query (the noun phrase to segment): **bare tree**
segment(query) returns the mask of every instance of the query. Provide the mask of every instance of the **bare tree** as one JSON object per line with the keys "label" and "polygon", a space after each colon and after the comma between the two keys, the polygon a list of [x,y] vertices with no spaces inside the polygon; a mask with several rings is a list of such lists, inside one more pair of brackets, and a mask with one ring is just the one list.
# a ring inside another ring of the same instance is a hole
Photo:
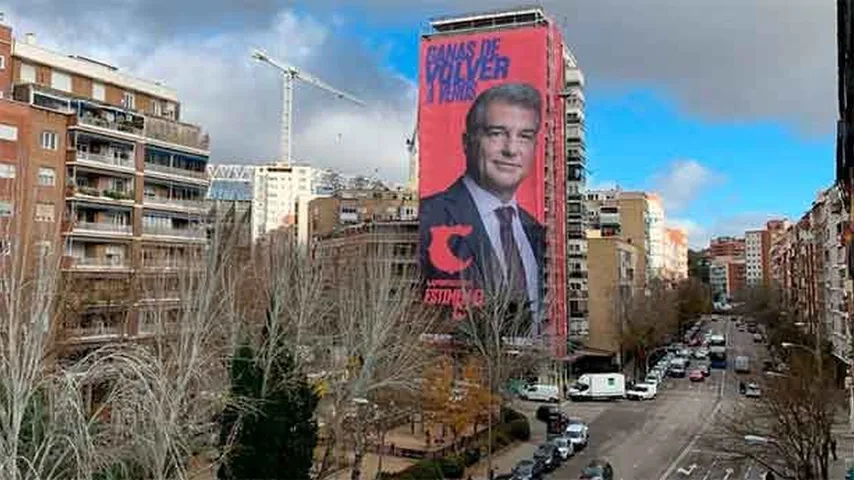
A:
{"label": "bare tree", "polygon": [[190,458],[211,447],[216,416],[223,408],[227,387],[227,360],[233,351],[234,329],[242,316],[235,299],[242,267],[235,257],[234,246],[225,230],[214,228],[206,249],[188,249],[183,257],[170,259],[175,272],[165,272],[141,279],[137,286],[141,299],[135,342],[108,345],[90,354],[74,367],[81,377],[109,380],[110,392],[100,408],[108,413],[105,430],[113,433],[101,448],[110,454],[113,468],[160,480],[191,478]]}
{"label": "bare tree", "polygon": [[735,404],[731,410],[723,413],[723,419],[712,436],[713,445],[722,450],[740,456],[753,459],[784,478],[793,478],[799,480],[827,480],[830,433],[834,416],[841,402],[841,393],[832,383],[829,372],[818,373],[814,357],[805,354],[793,356],[789,374],[766,375],[763,380],[756,380],[761,386],[762,394],[761,398],[745,398]]}
{"label": "bare tree", "polygon": [[[421,304],[418,286],[396,261],[391,248],[379,247],[364,258],[351,259],[337,268],[327,270],[326,299],[335,307],[326,320],[319,324],[318,336],[329,346],[329,354],[324,357],[328,363],[323,370],[337,373],[326,398],[325,421],[329,428],[331,443],[344,444],[347,439],[354,456],[351,478],[357,480],[361,477],[363,461],[373,422],[380,421],[387,412],[400,410],[401,404],[391,405],[394,398],[415,398],[420,386],[420,378],[431,354],[422,336],[432,331],[435,315]],[[330,458],[325,454],[318,476],[327,470]],[[327,454],[333,446],[328,445]]]}
{"label": "bare tree", "polygon": [[[510,379],[522,377],[537,371],[548,356],[548,337],[542,333],[548,329],[543,320],[542,309],[530,309],[530,304],[523,302],[505,286],[496,286],[492,289],[473,293],[464,301],[464,316],[457,323],[454,330],[457,341],[462,348],[479,360],[485,369],[486,385],[493,398],[509,401],[511,394],[505,387]],[[493,418],[494,407],[490,407],[487,428],[487,469],[492,472]],[[541,305],[549,304],[545,300]]]}
{"label": "bare tree", "polygon": [[635,378],[647,372],[641,371],[645,368],[646,356],[649,351],[668,339],[677,330],[678,316],[676,301],[676,293],[670,290],[662,283],[658,281],[652,281],[649,286],[647,292],[633,295],[632,300],[622,325],[621,342],[623,351],[630,352],[635,360],[634,365]]}

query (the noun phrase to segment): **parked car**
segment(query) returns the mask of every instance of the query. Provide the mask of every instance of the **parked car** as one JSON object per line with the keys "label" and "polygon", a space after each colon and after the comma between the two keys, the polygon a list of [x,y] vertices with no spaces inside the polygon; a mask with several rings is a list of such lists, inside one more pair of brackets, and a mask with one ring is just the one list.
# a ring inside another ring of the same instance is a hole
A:
{"label": "parked car", "polygon": [[759,343],[763,341],[763,338],[762,334],[758,332],[753,334],[753,339],[754,343]]}
{"label": "parked car", "polygon": [[698,368],[694,368],[689,372],[688,377],[691,382],[701,382],[705,380],[705,375],[704,375],[702,370]]}
{"label": "parked car", "polygon": [[542,463],[540,463],[530,459],[525,459],[520,461],[519,461],[512,471],[512,478],[515,480],[538,480],[542,479],[544,471]]}
{"label": "parked car", "polygon": [[704,376],[706,377],[710,376],[710,363],[708,362],[703,362],[698,364],[695,368],[701,370]]}
{"label": "parked car", "polygon": [[589,429],[587,425],[582,423],[570,423],[565,430],[565,437],[573,446],[573,450],[577,451],[586,446],[589,441]]}
{"label": "parked car", "polygon": [[744,395],[747,397],[756,398],[761,397],[761,389],[757,384],[753,383],[749,383],[746,388]]}
{"label": "parked car", "polygon": [[551,471],[557,468],[561,461],[560,454],[556,446],[551,443],[546,443],[540,445],[535,451],[533,455],[533,459],[542,463],[546,471]]}
{"label": "parked car", "polygon": [[530,385],[523,389],[519,396],[522,400],[543,401],[557,403],[560,399],[560,395],[558,387],[555,385],[548,385],[537,384],[533,385]]}
{"label": "parked car", "polygon": [[704,359],[708,357],[709,353],[708,349],[702,348],[698,348],[700,349],[695,350],[693,355],[695,359]]}
{"label": "parked car", "polygon": [[640,383],[632,386],[626,393],[626,397],[631,400],[651,400],[655,397],[656,393],[656,388],[654,385],[646,383]]}
{"label": "parked car", "polygon": [[661,381],[661,378],[658,374],[650,372],[652,373],[647,374],[645,378],[643,383],[650,384],[656,387],[656,390]]}
{"label": "parked car", "polygon": [[610,463],[602,459],[594,459],[583,470],[579,478],[582,480],[614,480],[614,473],[613,468]]}
{"label": "parked car", "polygon": [[535,414],[535,418],[543,422],[547,422],[549,420],[550,416],[559,411],[558,407],[553,405],[543,405],[538,407]]}
{"label": "parked car", "polygon": [[564,437],[558,437],[551,440],[552,444],[556,447],[559,454],[562,460],[566,460],[574,454],[574,449],[572,444]]}

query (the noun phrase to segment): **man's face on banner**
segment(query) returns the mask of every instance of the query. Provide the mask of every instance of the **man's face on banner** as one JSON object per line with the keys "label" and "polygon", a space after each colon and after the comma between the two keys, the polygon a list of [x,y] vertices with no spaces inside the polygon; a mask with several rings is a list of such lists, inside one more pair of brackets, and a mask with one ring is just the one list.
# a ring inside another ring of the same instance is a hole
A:
{"label": "man's face on banner", "polygon": [[477,158],[478,182],[485,188],[491,191],[506,201],[512,198],[520,184],[528,175],[533,167],[536,148],[537,116],[534,111],[523,106],[510,104],[499,100],[490,103],[486,108],[485,121],[476,135],[474,148]]}

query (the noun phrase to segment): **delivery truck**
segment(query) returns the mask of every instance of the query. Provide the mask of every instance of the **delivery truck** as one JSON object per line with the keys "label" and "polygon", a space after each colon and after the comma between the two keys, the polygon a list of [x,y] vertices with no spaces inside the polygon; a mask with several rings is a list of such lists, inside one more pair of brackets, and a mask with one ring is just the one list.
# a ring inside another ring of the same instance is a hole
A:
{"label": "delivery truck", "polygon": [[568,395],[570,399],[574,401],[593,400],[607,400],[624,398],[626,394],[625,383],[625,375],[618,373],[600,373],[596,374],[583,374],[577,380],[568,390]]}

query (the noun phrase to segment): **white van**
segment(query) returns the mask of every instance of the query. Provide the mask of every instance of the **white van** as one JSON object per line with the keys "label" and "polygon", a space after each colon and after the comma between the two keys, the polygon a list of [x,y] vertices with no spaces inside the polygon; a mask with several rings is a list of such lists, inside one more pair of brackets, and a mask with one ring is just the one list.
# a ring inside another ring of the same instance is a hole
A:
{"label": "white van", "polygon": [[524,400],[552,402],[556,403],[559,402],[560,397],[559,388],[555,385],[534,384],[536,385],[530,385],[524,388],[520,394],[520,398]]}
{"label": "white van", "polygon": [[568,394],[571,400],[577,401],[581,400],[608,399],[624,398],[626,393],[625,386],[625,375],[618,373],[609,373],[605,374],[583,374],[578,379],[569,389]]}

